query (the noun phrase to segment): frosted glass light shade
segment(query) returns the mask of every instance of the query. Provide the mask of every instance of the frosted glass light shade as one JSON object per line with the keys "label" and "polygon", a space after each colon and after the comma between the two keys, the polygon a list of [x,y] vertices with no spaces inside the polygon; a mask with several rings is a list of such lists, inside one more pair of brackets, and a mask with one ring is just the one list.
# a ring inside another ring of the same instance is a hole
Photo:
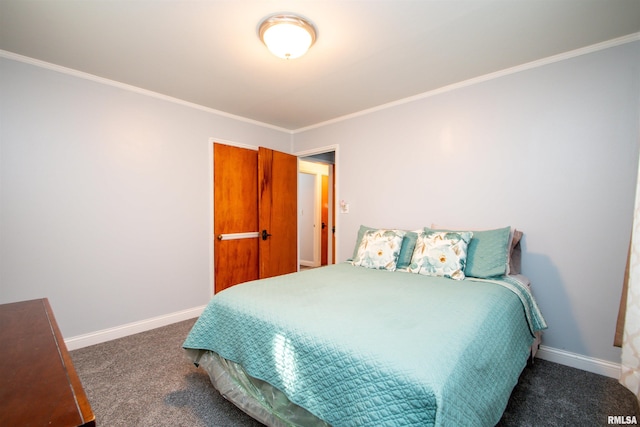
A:
{"label": "frosted glass light shade", "polygon": [[264,20],[260,25],[259,34],[262,41],[273,54],[284,59],[292,59],[297,58],[305,54],[311,45],[315,42],[316,36],[315,28],[307,21],[299,17],[292,15],[275,15]]}

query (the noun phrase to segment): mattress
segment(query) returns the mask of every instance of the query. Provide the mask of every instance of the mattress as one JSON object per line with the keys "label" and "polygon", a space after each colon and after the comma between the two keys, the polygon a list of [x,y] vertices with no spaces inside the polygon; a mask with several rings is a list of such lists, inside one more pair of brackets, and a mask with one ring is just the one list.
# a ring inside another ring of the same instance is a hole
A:
{"label": "mattress", "polygon": [[373,270],[344,263],[298,273],[236,285],[214,296],[183,344],[184,349],[209,351],[238,366],[245,375],[272,386],[288,400],[329,425],[339,426],[430,425],[496,425],[529,355],[535,332],[546,326],[527,287],[517,280],[453,280],[407,273]]}

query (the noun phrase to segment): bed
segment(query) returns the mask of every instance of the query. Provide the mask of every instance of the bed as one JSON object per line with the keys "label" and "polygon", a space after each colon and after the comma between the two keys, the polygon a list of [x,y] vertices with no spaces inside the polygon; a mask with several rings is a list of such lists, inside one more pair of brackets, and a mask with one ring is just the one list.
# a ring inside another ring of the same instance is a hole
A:
{"label": "bed", "polygon": [[[214,296],[191,330],[183,345],[192,361],[207,370],[214,385],[224,396],[253,417],[270,426],[392,426],[405,425],[438,426],[460,425],[491,426],[499,421],[513,388],[531,353],[532,344],[546,326],[524,276],[511,274],[507,265],[501,275],[474,278],[474,265],[485,268],[487,263],[478,257],[483,241],[481,232],[415,231],[361,228],[352,260],[334,265],[237,285]],[[507,254],[498,264],[508,263],[513,234],[511,230],[505,243]],[[436,235],[448,245],[437,247],[424,245]],[[438,269],[446,261],[447,267],[434,275],[433,256]],[[427,261],[417,256],[417,252],[430,253]],[[472,234],[477,236],[475,248]]]}

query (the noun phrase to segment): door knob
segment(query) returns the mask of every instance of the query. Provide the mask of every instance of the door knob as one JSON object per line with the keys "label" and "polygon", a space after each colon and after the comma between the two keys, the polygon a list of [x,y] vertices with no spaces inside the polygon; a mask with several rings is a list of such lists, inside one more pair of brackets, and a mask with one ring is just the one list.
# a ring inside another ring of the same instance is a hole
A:
{"label": "door knob", "polygon": [[266,239],[272,235],[268,233],[266,229],[264,229],[263,231],[262,229],[261,237],[262,235],[262,240],[268,240]]}

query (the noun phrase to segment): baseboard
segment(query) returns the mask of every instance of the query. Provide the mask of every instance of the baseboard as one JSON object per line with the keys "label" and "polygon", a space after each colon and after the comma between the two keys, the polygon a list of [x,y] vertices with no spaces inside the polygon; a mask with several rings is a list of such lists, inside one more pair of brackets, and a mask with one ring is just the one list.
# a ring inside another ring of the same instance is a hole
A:
{"label": "baseboard", "polygon": [[69,351],[108,341],[146,331],[197,317],[201,314],[206,306],[202,306],[173,313],[123,325],[65,339],[65,343]]}
{"label": "baseboard", "polygon": [[[135,334],[197,317],[201,314],[206,305],[194,308],[123,325],[65,339],[68,350],[73,350]],[[586,356],[542,345],[536,354],[537,358],[617,379],[620,377],[621,364]]]}
{"label": "baseboard", "polygon": [[541,345],[535,357],[545,360],[587,371],[616,379],[620,379],[620,372],[621,368],[620,364],[600,359],[589,357],[542,345]]}
{"label": "baseboard", "polygon": [[299,263],[301,266],[314,267],[318,267],[319,265],[319,264],[313,261],[305,260],[300,259]]}

